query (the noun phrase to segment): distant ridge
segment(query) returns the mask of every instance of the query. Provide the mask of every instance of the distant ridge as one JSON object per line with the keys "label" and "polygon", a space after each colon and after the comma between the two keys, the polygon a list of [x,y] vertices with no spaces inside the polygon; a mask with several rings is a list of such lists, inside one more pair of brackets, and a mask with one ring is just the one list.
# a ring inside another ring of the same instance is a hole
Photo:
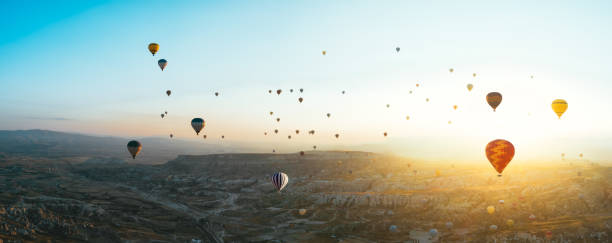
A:
{"label": "distant ridge", "polygon": [[33,129],[35,130],[0,130],[0,153],[4,156],[19,156],[39,158],[50,158],[54,159],[74,157],[83,157],[83,161],[91,157],[108,158],[114,157],[124,159],[129,163],[162,163],[175,158],[180,154],[204,154],[224,152],[223,147],[176,139],[171,140],[164,138],[140,138],[139,140],[143,145],[143,150],[136,160],[131,159],[126,149],[126,145],[129,139],[125,138],[105,136],[96,136],[45,130]]}

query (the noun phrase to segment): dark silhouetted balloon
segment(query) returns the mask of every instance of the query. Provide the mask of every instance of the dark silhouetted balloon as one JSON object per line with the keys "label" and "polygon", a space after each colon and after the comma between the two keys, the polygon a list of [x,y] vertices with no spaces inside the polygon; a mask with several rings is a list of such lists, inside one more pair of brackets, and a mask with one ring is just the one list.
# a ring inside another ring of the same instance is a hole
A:
{"label": "dark silhouetted balloon", "polygon": [[128,142],[127,147],[128,151],[132,156],[134,160],[136,156],[141,150],[142,148],[142,146],[139,141],[134,140],[132,140]]}

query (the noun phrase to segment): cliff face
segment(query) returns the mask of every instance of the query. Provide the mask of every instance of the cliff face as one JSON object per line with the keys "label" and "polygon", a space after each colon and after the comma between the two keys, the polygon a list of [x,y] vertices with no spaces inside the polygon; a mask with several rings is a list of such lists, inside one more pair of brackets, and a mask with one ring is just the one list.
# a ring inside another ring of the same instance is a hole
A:
{"label": "cliff face", "polygon": [[[427,242],[431,240],[483,242],[521,237],[542,240],[546,231],[552,231],[555,238],[607,242],[611,224],[610,195],[611,169],[595,166],[563,167],[552,170],[518,169],[499,178],[487,168],[454,166],[421,163],[402,158],[369,153],[336,151],[306,151],[305,155],[293,154],[218,154],[199,156],[179,156],[163,165],[143,165],[100,163],[70,164],[60,160],[15,158],[9,155],[0,166],[0,204],[0,239],[21,241],[44,241],[48,239],[65,242],[124,242],[130,240],[144,240],[162,242],[239,242],[278,241],[285,242],[374,241],[397,242],[411,239]],[[276,192],[269,177],[278,170],[289,175],[289,183],[281,193]],[[428,233],[434,227],[440,232],[436,238],[431,239]],[[497,209],[493,215],[487,214],[485,208],[491,204]],[[498,225],[498,232],[490,232],[489,225]],[[506,226],[507,219],[514,219],[514,227]],[[453,222],[452,227],[446,228],[446,222]],[[533,221],[528,217],[533,214],[537,217]],[[302,216],[298,209],[306,209]]]}

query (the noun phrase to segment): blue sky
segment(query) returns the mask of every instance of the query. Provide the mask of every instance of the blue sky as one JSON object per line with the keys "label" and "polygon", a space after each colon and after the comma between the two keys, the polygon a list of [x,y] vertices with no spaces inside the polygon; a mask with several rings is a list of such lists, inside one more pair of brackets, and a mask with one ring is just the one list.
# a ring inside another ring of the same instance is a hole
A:
{"label": "blue sky", "polygon": [[[14,1],[3,4],[0,40],[0,88],[4,91],[0,99],[0,129],[45,129],[127,137],[175,135],[179,138],[195,138],[188,122],[194,117],[203,117],[207,122],[206,132],[212,136],[227,135],[227,141],[280,144],[297,149],[315,144],[332,147],[371,144],[386,144],[392,152],[429,157],[481,159],[485,143],[496,138],[506,138],[516,145],[518,159],[557,158],[560,153],[575,154],[582,152],[602,161],[611,155],[612,117],[609,112],[612,70],[609,65],[612,54],[612,4],[607,1],[494,1],[156,1]],[[483,99],[490,91],[500,91],[505,99],[494,114]],[[559,121],[549,105],[556,98],[567,99],[570,108]],[[294,135],[292,141],[285,138],[296,129],[318,131],[317,136]],[[154,58],[146,49],[149,42],[158,42],[162,48]],[[167,69],[161,72],[155,63],[159,57],[169,61]],[[287,91],[304,87],[304,103],[298,104],[298,94]],[[282,135],[264,137],[262,133],[280,129]],[[282,96],[268,94],[267,89],[284,89]],[[464,86],[472,82],[476,88],[469,93]],[[158,115],[167,110],[169,114],[163,121]],[[168,88],[174,92],[169,98],[164,93]],[[341,140],[333,139],[335,133],[343,134]],[[329,111],[333,118],[324,118]]]}

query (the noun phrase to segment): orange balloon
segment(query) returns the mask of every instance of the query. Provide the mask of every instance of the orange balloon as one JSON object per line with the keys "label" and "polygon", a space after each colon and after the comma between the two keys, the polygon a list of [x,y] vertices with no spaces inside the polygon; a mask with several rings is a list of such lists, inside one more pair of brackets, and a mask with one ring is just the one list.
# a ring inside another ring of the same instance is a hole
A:
{"label": "orange balloon", "polygon": [[513,158],[515,151],[513,144],[508,141],[502,139],[498,139],[492,141],[488,143],[485,150],[487,158],[495,169],[499,174],[498,176],[501,176],[501,174],[505,168]]}

